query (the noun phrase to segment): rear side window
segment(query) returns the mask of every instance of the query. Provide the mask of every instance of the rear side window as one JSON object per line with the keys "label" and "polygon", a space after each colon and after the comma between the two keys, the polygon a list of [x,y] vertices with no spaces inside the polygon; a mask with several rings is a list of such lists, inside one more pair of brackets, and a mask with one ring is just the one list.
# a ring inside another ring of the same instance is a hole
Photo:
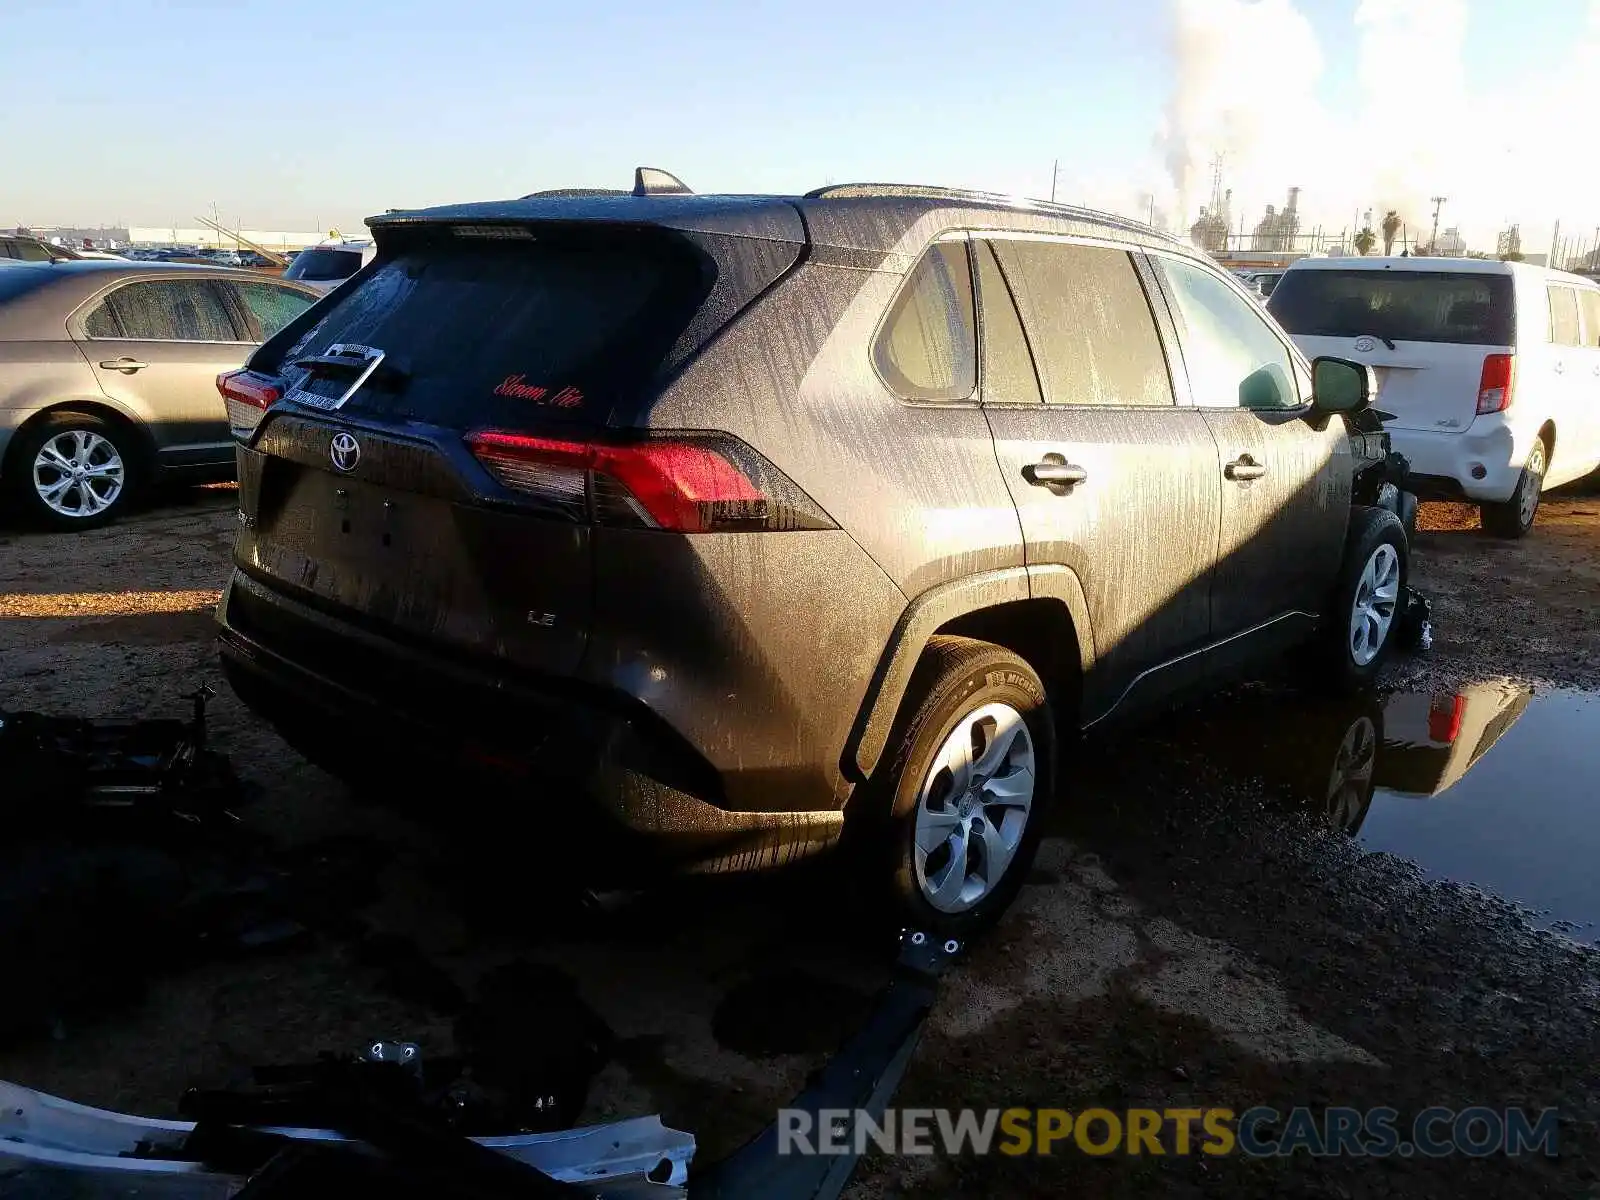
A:
{"label": "rear side window", "polygon": [[283,272],[283,278],[308,282],[329,282],[343,280],[354,274],[361,266],[362,254],[359,249],[312,247],[301,251]]}
{"label": "rear side window", "polygon": [[1583,344],[1590,347],[1600,346],[1600,291],[1589,289],[1583,289],[1578,292],[1584,327]]}
{"label": "rear side window", "polygon": [[[515,428],[531,421],[604,422],[619,399],[640,394],[696,311],[711,281],[712,268],[682,242],[658,231],[635,234],[601,227],[518,240],[466,239],[425,232],[400,245],[372,274],[334,293],[334,306],[293,346],[268,345],[263,367],[322,354],[334,343],[356,344],[385,353],[384,365],[346,406],[457,428],[494,425]],[[350,383],[349,373],[307,373],[288,364],[285,376],[317,395],[340,395]]]}
{"label": "rear side window", "polygon": [[1515,345],[1513,285],[1509,275],[1442,271],[1305,269],[1288,271],[1270,296],[1268,310],[1291,335],[1356,337],[1364,334],[1393,340],[1492,346]]}
{"label": "rear side window", "polygon": [[934,245],[913,268],[889,311],[874,347],[874,360],[887,386],[904,399],[929,401],[951,401],[971,398],[976,386],[976,343],[972,286],[966,242],[949,242]]}
{"label": "rear side window", "polygon": [[241,340],[218,292],[207,280],[162,281],[130,283],[110,293],[85,320],[85,331],[90,338],[118,337],[137,340],[227,342]]}
{"label": "rear side window", "polygon": [[1151,309],[1130,256],[1122,250],[1042,241],[998,240],[992,244],[1019,307],[1048,403],[1073,405],[1170,406],[1174,401],[1169,375]]}
{"label": "rear side window", "polygon": [[1554,344],[1568,346],[1578,346],[1582,344],[1579,319],[1578,295],[1575,288],[1552,286],[1547,288],[1550,309],[1549,340]]}
{"label": "rear side window", "polygon": [[229,286],[234,287],[243,304],[259,328],[259,338],[264,340],[273,336],[314,302],[313,298],[300,291],[264,283],[236,283]]}

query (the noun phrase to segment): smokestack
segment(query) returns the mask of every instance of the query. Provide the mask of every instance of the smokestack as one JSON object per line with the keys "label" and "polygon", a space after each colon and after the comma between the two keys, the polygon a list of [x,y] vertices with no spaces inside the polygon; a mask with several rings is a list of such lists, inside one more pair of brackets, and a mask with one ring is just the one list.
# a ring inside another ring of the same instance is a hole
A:
{"label": "smokestack", "polygon": [[1298,200],[1301,189],[1298,187],[1290,187],[1288,194],[1288,201],[1286,212],[1290,214],[1297,214]]}

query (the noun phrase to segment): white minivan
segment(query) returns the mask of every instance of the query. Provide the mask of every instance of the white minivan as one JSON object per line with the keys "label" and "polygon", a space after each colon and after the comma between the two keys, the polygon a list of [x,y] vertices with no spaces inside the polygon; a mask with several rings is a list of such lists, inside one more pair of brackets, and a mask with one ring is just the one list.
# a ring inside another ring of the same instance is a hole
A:
{"label": "white minivan", "polygon": [[1600,467],[1600,287],[1587,278],[1524,264],[1472,259],[1384,257],[1297,260],[1274,290],[1267,307],[1308,357],[1334,355],[1373,365],[1380,385],[1374,407],[1394,417],[1385,424],[1394,448],[1411,460],[1411,489],[1423,497],[1476,501],[1486,533],[1519,538],[1532,526],[1542,489],[1582,478]]}

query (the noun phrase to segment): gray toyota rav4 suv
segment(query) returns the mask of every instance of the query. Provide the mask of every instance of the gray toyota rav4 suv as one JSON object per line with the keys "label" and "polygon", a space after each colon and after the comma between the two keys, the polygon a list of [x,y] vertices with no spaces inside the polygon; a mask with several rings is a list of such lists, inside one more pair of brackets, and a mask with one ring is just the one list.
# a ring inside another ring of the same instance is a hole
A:
{"label": "gray toyota rav4 suv", "polygon": [[1372,674],[1391,639],[1408,559],[1404,527],[1390,511],[1353,505],[1348,415],[1367,408],[1371,374],[1339,359],[1309,364],[1239,285],[1198,253],[1132,222],[1077,209],[933,189],[846,185],[799,196],[694,196],[642,173],[633,193],[535,197],[374,217],[377,258],[219,381],[239,445],[240,521],[233,576],[219,608],[223,661],[236,692],[307,755],[352,781],[405,786],[426,762],[448,768],[449,796],[488,796],[510,830],[536,821],[539,845],[604,866],[663,859],[682,869],[745,869],[781,863],[845,841],[868,850],[911,920],[956,933],[996,915],[1020,886],[1057,784],[1059,736],[1226,679],[1242,665],[1310,641],[1330,676],[1358,681]]}

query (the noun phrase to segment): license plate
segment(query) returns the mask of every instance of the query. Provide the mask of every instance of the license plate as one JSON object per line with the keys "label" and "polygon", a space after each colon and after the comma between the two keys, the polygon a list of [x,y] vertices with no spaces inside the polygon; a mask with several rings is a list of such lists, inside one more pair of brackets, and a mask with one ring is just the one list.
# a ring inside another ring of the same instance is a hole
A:
{"label": "license plate", "polygon": [[334,411],[342,404],[343,396],[327,396],[302,388],[297,388],[286,394],[285,399],[291,402],[323,411]]}

